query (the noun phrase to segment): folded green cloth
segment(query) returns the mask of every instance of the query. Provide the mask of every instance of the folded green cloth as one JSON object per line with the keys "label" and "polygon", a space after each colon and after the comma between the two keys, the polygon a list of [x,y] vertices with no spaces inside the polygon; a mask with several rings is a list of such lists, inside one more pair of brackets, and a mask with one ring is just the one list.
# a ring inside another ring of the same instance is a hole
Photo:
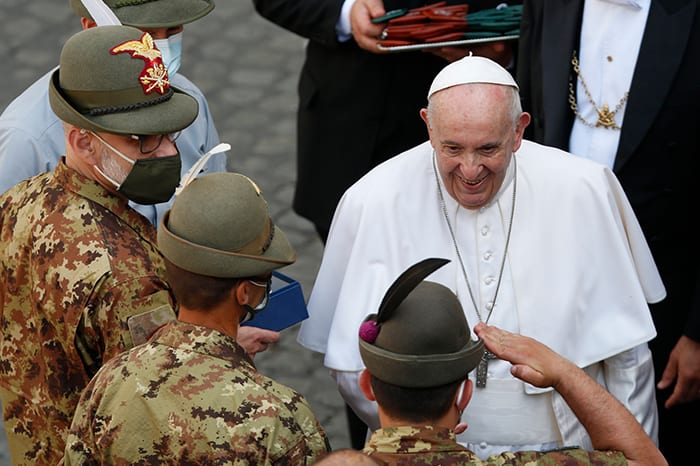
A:
{"label": "folded green cloth", "polygon": [[465,15],[467,23],[467,31],[464,37],[468,39],[476,38],[495,37],[501,35],[512,35],[515,31],[519,31],[520,22],[522,14],[522,5],[513,5],[500,8],[485,9]]}

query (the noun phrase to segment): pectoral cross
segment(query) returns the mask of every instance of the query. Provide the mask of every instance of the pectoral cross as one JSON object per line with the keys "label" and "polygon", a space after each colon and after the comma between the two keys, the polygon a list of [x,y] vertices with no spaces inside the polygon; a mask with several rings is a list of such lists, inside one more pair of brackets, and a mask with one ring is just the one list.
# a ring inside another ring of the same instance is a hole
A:
{"label": "pectoral cross", "polygon": [[498,359],[495,355],[487,350],[484,350],[484,353],[478,364],[476,374],[476,384],[477,388],[485,388],[486,384],[488,368],[488,360]]}

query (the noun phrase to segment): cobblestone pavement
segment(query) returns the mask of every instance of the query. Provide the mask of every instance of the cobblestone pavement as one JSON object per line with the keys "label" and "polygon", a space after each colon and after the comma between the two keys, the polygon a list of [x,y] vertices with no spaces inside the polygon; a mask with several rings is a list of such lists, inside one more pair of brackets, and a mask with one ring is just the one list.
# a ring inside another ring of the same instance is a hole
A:
{"label": "cobblestone pavement", "polygon": [[[291,206],[295,177],[295,138],[296,84],[303,57],[303,39],[260,18],[248,0],[216,0],[216,8],[207,16],[185,27],[182,72],[200,87],[208,98],[222,141],[230,143],[229,168],[246,174],[258,183],[270,205],[273,217],[287,234],[298,253],[298,262],[282,270],[299,281],[308,299],[323,248],[310,223],[293,212]],[[3,84],[0,88],[0,110],[35,80],[57,64],[62,45],[68,37],[79,30],[80,24],[68,6],[68,0],[1,0],[0,8],[0,66]],[[279,343],[255,358],[260,371],[304,393],[327,431],[334,449],[350,447],[342,401],[322,362],[321,355],[304,349],[296,341],[297,327],[284,330]],[[0,466],[11,464],[3,429],[0,433]]]}

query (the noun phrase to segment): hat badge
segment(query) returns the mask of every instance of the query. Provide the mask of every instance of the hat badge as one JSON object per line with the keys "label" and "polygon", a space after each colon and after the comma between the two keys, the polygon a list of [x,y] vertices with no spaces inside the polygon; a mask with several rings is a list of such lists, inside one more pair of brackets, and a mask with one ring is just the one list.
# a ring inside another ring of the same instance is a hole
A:
{"label": "hat badge", "polygon": [[114,55],[121,53],[130,53],[132,58],[139,58],[144,60],[145,64],[143,69],[139,76],[139,81],[146,95],[155,91],[162,95],[166,93],[170,87],[167,70],[163,64],[161,52],[155,47],[153,39],[149,33],[144,33],[139,40],[132,40],[126,41],[110,49],[110,53]]}

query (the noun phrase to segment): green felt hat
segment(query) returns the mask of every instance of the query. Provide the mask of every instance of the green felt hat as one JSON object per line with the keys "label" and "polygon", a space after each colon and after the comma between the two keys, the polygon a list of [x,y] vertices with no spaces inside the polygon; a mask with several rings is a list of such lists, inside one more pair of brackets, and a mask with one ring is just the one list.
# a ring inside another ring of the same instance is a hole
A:
{"label": "green felt hat", "polygon": [[471,340],[471,331],[458,298],[450,289],[440,284],[423,280],[427,275],[450,261],[446,259],[431,258],[420,262],[409,268],[394,282],[385,295],[377,314],[368,315],[361,327],[359,344],[362,360],[371,374],[384,382],[407,388],[424,388],[440,386],[466,378],[467,374],[476,367],[484,352],[483,340]]}
{"label": "green felt hat", "polygon": [[296,253],[280,228],[274,225],[269,216],[268,205],[256,184],[244,175],[229,172],[204,175],[194,179],[176,196],[171,209],[164,214],[158,229],[158,246],[164,256],[180,268],[202,275],[226,278],[239,278],[261,276],[281,267],[293,263],[296,259]]}
{"label": "green felt hat", "polygon": [[151,36],[136,28],[125,26],[104,26],[83,30],[69,38],[61,52],[59,67],[52,75],[49,85],[49,97],[52,110],[62,120],[78,127],[94,131],[121,134],[166,134],[182,130],[193,122],[198,112],[198,104],[194,98],[170,85],[160,52],[154,46]]}
{"label": "green felt hat", "polygon": [[[196,20],[210,13],[215,7],[213,0],[103,0],[106,5],[113,11],[122,24],[144,29],[151,28],[171,27],[188,23]],[[81,17],[92,18],[87,9],[80,0],[70,0],[70,6],[77,15]]]}

